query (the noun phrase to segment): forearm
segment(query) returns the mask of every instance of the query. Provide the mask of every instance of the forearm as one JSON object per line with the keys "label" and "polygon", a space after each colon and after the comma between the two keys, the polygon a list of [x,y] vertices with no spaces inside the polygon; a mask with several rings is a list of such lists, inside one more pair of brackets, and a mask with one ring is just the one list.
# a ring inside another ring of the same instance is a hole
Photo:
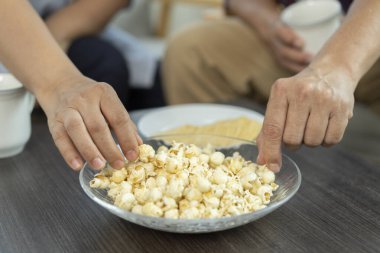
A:
{"label": "forearm", "polygon": [[95,34],[101,31],[116,13],[119,10],[127,4],[129,0],[114,0],[110,1],[98,0],[78,0],[53,14],[46,20],[46,24],[56,40],[60,42],[71,41],[74,39],[82,36]]}
{"label": "forearm", "polygon": [[275,0],[229,0],[229,4],[230,12],[240,18],[249,25],[254,28],[258,30],[261,34],[265,36],[268,25],[275,25],[279,18],[280,12],[277,4]]}
{"label": "forearm", "polygon": [[360,79],[380,56],[380,42],[379,38],[380,30],[380,1],[374,0],[356,0],[352,6],[348,14],[340,28],[327,43],[311,64],[311,68],[317,71],[321,75],[327,75],[331,72],[337,70],[342,70],[351,78],[355,87]]}
{"label": "forearm", "polygon": [[5,64],[10,71],[17,76],[24,85],[36,95],[39,100],[43,103],[42,98],[50,91],[56,89],[60,82],[71,76],[80,76],[80,73],[64,54],[44,25],[42,21],[36,14],[27,1],[1,0],[0,17],[2,17],[2,25],[0,27],[0,61]]}

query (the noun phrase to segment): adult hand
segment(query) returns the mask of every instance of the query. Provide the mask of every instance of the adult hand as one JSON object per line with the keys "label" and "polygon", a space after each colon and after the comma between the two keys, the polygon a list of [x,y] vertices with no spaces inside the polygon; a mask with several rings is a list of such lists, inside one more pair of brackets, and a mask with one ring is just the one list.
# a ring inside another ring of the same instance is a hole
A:
{"label": "adult hand", "polygon": [[330,73],[323,74],[309,67],[293,77],[289,78],[280,79],[275,82],[272,88],[262,129],[257,140],[259,150],[259,154],[257,160],[258,164],[267,164],[272,171],[279,172],[281,165],[281,146],[282,142],[293,148],[298,148],[302,143],[312,147],[320,145],[330,146],[339,142],[342,138],[349,119],[353,116],[354,93],[355,81],[349,79],[347,74],[337,69]]}
{"label": "adult hand", "polygon": [[291,28],[285,25],[279,21],[278,21],[273,24],[271,24],[269,29],[265,30],[265,34],[263,36],[269,44],[278,63],[283,67],[288,70],[292,72],[297,73],[304,69],[310,62],[312,58],[312,55],[304,51],[303,52],[304,43],[303,39],[298,36]]}
{"label": "adult hand", "polygon": [[111,127],[115,133],[125,157],[129,160],[135,160],[138,155],[138,146],[142,141],[138,134],[135,126],[124,107],[118,98],[116,92],[107,83],[98,83],[82,76],[78,78],[73,78],[61,83],[56,90],[47,92],[39,97],[42,106],[47,115],[49,128],[55,143],[67,163],[72,169],[77,170],[83,166],[83,159],[89,162],[90,166],[96,169],[100,169],[104,167],[106,161],[110,162],[111,166],[115,168],[120,168],[124,166],[123,156],[117,147],[110,130]]}

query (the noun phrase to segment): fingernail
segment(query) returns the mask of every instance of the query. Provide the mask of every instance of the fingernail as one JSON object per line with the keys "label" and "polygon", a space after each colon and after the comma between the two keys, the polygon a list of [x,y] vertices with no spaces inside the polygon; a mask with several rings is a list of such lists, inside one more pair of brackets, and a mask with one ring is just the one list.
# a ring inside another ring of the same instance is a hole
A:
{"label": "fingernail", "polygon": [[131,150],[127,152],[126,157],[129,161],[135,161],[138,157],[137,152],[135,150]]}
{"label": "fingernail", "polygon": [[112,162],[112,167],[116,169],[120,169],[124,167],[124,161],[119,160],[115,160],[117,161]]}
{"label": "fingernail", "polygon": [[82,161],[78,159],[74,159],[73,161],[72,159],[71,165],[72,169],[77,170],[81,169],[82,165]]}
{"label": "fingernail", "polygon": [[278,164],[272,163],[273,164],[269,164],[268,167],[271,171],[275,172],[279,172],[280,170],[280,166]]}
{"label": "fingernail", "polygon": [[96,169],[100,170],[101,169],[105,166],[104,160],[103,162],[102,159],[98,158],[95,158],[91,163],[93,168]]}

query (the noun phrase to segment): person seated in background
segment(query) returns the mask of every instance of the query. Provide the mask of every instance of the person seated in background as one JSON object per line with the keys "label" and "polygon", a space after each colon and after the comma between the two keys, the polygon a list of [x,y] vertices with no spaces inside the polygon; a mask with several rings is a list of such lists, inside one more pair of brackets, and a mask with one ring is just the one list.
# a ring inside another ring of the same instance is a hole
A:
{"label": "person seated in background", "polygon": [[[164,105],[163,97],[161,92],[158,60],[138,43],[135,38],[116,26],[109,23],[113,16],[120,10],[131,4],[129,0],[115,0],[111,1],[93,0],[29,0],[35,10],[40,14],[49,30],[58,43],[78,69],[86,76],[100,82],[109,83],[114,88],[122,102],[129,110]],[[6,72],[5,67],[0,64],[0,72]]]}
{"label": "person seated in background", "polygon": [[[310,146],[330,146],[341,141],[349,119],[353,116],[354,92],[357,100],[366,103],[380,115],[380,61],[377,60],[380,54],[380,41],[377,36],[380,29],[380,1],[366,0],[354,0],[338,31],[332,36],[316,56],[304,51],[304,42],[292,29],[281,23],[280,18],[281,9],[279,4],[293,1],[255,0],[230,0],[225,2],[227,12],[237,17],[193,26],[181,32],[169,42],[164,62],[164,80],[166,96],[170,104],[197,102],[227,101],[242,97],[268,102],[262,130],[257,140],[260,152],[258,158],[260,164],[267,163],[273,171],[278,171],[281,165],[281,142],[296,149],[303,144]],[[342,5],[347,12],[351,1],[341,0]]]}

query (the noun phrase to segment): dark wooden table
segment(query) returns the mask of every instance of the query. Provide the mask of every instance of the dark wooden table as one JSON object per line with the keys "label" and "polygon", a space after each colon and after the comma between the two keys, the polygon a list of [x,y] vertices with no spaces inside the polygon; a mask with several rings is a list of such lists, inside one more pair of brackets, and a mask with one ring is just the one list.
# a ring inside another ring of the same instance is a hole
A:
{"label": "dark wooden table", "polygon": [[125,221],[109,213],[86,196],[79,185],[78,174],[71,171],[64,162],[53,143],[44,120],[34,120],[32,137],[23,153],[14,157],[0,160],[0,252],[155,252],[236,252],[240,253],[251,252],[380,252],[380,169],[364,161],[337,148],[326,149],[322,148],[311,149],[303,148],[297,152],[289,154],[297,163],[301,169],[303,180],[300,190],[287,204],[264,218],[239,228],[217,233],[192,235],[175,234],[151,230]]}

